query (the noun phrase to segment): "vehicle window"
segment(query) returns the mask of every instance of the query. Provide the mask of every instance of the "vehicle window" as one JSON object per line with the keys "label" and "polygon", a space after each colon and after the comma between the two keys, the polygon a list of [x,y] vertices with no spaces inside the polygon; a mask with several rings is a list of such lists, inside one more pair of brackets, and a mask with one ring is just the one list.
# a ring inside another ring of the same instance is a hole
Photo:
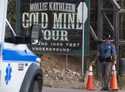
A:
{"label": "vehicle window", "polygon": [[[14,37],[15,35],[13,31],[14,31],[13,28],[15,28],[16,23],[15,25],[16,21],[15,23],[15,17],[16,11],[15,13],[16,9],[16,0],[8,0],[8,4],[7,8],[8,6],[7,11],[7,15],[6,22],[5,35],[5,42],[8,42],[13,43],[14,41]],[[8,22],[8,20],[9,20],[9,21]]]}
{"label": "vehicle window", "polygon": [[10,28],[6,23],[5,35],[5,42],[13,42],[13,39],[14,37]]}

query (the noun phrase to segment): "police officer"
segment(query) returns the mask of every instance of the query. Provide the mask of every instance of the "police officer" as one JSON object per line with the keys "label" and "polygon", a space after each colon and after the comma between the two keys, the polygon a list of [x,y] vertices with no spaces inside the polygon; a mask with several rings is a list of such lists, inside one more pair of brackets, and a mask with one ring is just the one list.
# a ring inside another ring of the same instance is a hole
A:
{"label": "police officer", "polygon": [[112,42],[111,37],[111,35],[105,35],[104,41],[100,44],[99,43],[98,50],[98,54],[100,66],[102,83],[102,89],[100,90],[107,90],[110,88],[108,86],[111,75],[111,69],[113,64],[116,64],[116,56],[117,58],[116,54],[116,50],[115,46]]}

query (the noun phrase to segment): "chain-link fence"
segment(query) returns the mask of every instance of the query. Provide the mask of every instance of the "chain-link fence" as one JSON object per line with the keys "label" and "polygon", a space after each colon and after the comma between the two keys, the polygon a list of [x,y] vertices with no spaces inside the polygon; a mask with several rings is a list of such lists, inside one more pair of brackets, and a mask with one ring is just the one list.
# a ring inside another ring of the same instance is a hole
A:
{"label": "chain-link fence", "polygon": [[7,18],[10,23],[15,30],[16,26],[16,0],[8,0],[8,5]]}

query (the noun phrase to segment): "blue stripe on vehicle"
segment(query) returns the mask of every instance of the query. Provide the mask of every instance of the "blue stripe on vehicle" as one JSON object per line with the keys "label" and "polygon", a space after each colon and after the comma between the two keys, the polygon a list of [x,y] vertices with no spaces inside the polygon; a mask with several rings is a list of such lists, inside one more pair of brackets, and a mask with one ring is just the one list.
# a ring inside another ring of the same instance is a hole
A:
{"label": "blue stripe on vehicle", "polygon": [[35,55],[30,53],[31,54],[29,54],[24,51],[18,51],[5,49],[3,51],[3,60],[6,61],[17,61],[17,62],[21,61],[25,61],[36,62],[36,59],[39,58]]}

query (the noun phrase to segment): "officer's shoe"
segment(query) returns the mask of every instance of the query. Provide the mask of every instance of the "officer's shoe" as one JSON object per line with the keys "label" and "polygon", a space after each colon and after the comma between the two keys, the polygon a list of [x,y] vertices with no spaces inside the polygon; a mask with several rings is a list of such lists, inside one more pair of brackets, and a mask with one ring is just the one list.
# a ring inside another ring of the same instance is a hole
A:
{"label": "officer's shoe", "polygon": [[110,89],[108,87],[104,87],[100,90],[103,91],[108,91]]}

